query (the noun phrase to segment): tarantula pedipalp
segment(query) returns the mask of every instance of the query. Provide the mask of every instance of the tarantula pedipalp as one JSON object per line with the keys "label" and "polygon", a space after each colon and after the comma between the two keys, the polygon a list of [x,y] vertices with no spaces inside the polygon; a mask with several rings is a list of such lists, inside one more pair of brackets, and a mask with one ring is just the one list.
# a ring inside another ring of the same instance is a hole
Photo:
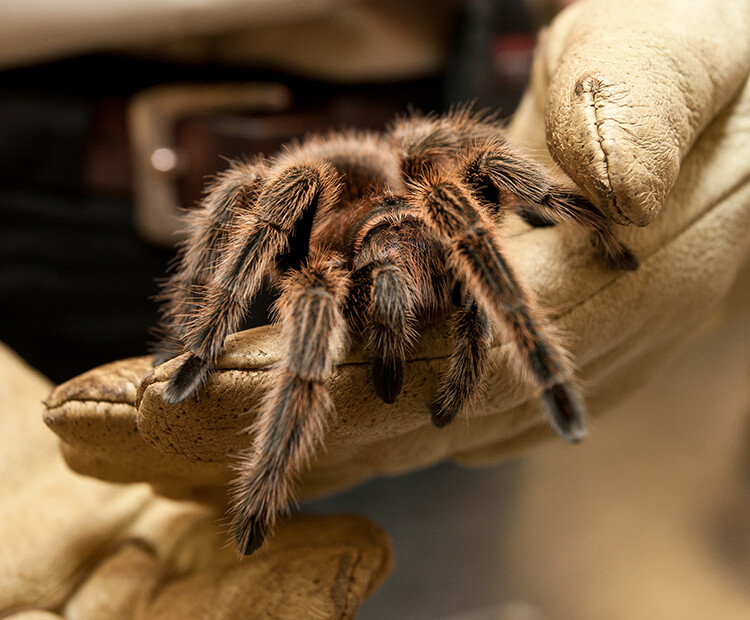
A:
{"label": "tarantula pedipalp", "polygon": [[573,384],[570,363],[502,252],[499,230],[504,213],[513,207],[534,226],[570,221],[589,231],[596,250],[615,268],[636,269],[638,260],[613,235],[606,220],[586,199],[551,181],[542,168],[513,152],[496,119],[462,108],[444,116],[408,116],[396,122],[387,133],[334,133],[293,145],[274,159],[232,164],[207,194],[201,208],[192,215],[189,237],[163,293],[164,358],[184,351],[188,354],[166,388],[163,399],[174,404],[194,394],[211,372],[227,335],[237,330],[264,277],[269,277],[280,291],[276,309],[285,347],[273,386],[265,396],[255,422],[253,446],[238,460],[232,508],[234,532],[240,551],[247,554],[257,549],[276,516],[288,506],[293,478],[323,439],[327,417],[333,407],[326,383],[354,337],[365,340],[371,352],[373,388],[384,401],[394,403],[402,387],[405,360],[414,342],[417,326],[450,319],[455,345],[433,401],[432,420],[437,427],[449,423],[468,403],[482,381],[495,322],[504,324],[517,349],[519,364],[540,388],[547,421],[564,440],[577,441],[585,435],[585,410]]}

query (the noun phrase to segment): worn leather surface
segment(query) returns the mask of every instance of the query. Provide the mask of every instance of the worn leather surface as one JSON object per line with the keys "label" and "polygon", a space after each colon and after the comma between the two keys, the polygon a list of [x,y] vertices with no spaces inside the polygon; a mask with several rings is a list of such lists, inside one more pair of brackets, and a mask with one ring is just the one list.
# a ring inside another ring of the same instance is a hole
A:
{"label": "worn leather surface", "polygon": [[[239,562],[226,541],[218,512],[200,504],[175,502],[156,496],[146,484],[118,485],[79,476],[68,469],[56,448],[56,437],[40,422],[41,402],[53,386],[0,344],[0,574],[0,616],[27,620],[61,618],[84,620],[202,618],[353,618],[363,599],[384,579],[391,567],[391,551],[387,535],[365,518],[354,516],[297,516],[281,524],[267,546],[251,559]],[[127,418],[112,401],[131,398],[132,380],[141,370],[132,368],[122,374],[110,375],[109,390],[99,390],[97,414],[112,422],[106,442],[127,454],[126,429],[120,422]],[[78,393],[68,392],[69,405],[93,394],[94,385],[81,383]]]}
{"label": "worn leather surface", "polygon": [[[517,222],[509,224],[504,245],[521,276],[537,294],[576,360],[591,414],[595,419],[653,376],[655,372],[703,322],[715,314],[737,283],[736,276],[747,259],[750,235],[750,89],[747,84],[748,40],[726,35],[747,17],[744,3],[725,3],[718,17],[707,4],[691,3],[689,12],[681,2],[607,2],[607,10],[592,0],[563,13],[549,30],[536,60],[533,83],[509,129],[516,142],[548,162],[547,143],[554,158],[617,218],[607,200],[613,198],[627,219],[648,227],[617,227],[617,232],[635,251],[643,263],[637,272],[616,272],[600,264],[581,232],[567,227],[530,230]],[[231,336],[214,376],[198,398],[170,407],[159,398],[177,363],[172,361],[150,372],[148,359],[125,360],[90,372],[59,387],[47,401],[46,421],[59,434],[67,462],[77,471],[109,480],[149,481],[167,495],[224,499],[223,488],[234,453],[252,442],[246,431],[259,398],[272,380],[279,350],[278,329],[270,326]],[[338,416],[331,422],[325,448],[302,480],[301,497],[337,490],[377,475],[399,474],[449,458],[467,464],[493,463],[553,435],[542,420],[535,389],[523,380],[509,359],[513,353],[501,331],[497,334],[487,395],[470,414],[442,430],[431,427],[428,408],[450,347],[442,327],[425,334],[408,366],[404,390],[394,406],[380,402],[370,388],[369,366],[355,349],[330,382]],[[612,117],[604,124],[615,133],[604,142],[591,130],[592,95],[581,96],[577,84],[588,74],[613,87],[596,92],[595,111]],[[609,149],[608,176],[602,179],[600,146]],[[706,63],[696,60],[696,51],[705,48],[711,60],[709,77]],[[599,32],[615,32],[605,47]]]}
{"label": "worn leather surface", "polygon": [[548,145],[557,163],[619,224],[647,225],[653,221],[680,173],[681,164],[702,131],[737,94],[750,69],[750,5],[742,0],[723,1],[720,8],[710,0],[634,0],[628,3],[599,0],[574,4],[552,27],[537,62],[537,95],[544,106]]}

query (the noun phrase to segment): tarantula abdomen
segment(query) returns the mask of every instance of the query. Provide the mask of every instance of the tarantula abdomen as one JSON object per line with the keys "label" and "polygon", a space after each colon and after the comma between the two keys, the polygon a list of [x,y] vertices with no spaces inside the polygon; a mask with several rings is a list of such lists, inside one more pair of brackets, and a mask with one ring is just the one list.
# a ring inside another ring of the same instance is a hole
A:
{"label": "tarantula abdomen", "polygon": [[396,121],[387,133],[339,132],[297,143],[276,158],[233,164],[209,190],[201,206],[189,218],[189,235],[163,294],[163,329],[167,351],[189,353],[165,390],[165,401],[176,403],[195,393],[210,375],[227,335],[236,331],[265,277],[280,291],[276,307],[284,347],[273,386],[264,397],[253,428],[253,445],[237,459],[232,509],[238,546],[243,553],[253,552],[291,499],[293,479],[322,442],[333,404],[326,385],[353,340],[364,341],[372,361],[373,389],[384,402],[397,402],[404,380],[404,365],[422,326],[448,323],[455,344],[432,402],[432,422],[443,427],[463,411],[481,389],[495,324],[505,325],[524,373],[539,389],[546,420],[562,438],[575,443],[585,436],[586,416],[583,401],[574,384],[571,362],[506,256],[499,231],[505,214],[513,209],[535,226],[569,221],[590,235],[596,252],[611,265],[623,269],[636,269],[638,260],[614,235],[607,221],[588,200],[553,181],[542,168],[513,151],[496,119],[462,108],[443,116],[411,115]]}

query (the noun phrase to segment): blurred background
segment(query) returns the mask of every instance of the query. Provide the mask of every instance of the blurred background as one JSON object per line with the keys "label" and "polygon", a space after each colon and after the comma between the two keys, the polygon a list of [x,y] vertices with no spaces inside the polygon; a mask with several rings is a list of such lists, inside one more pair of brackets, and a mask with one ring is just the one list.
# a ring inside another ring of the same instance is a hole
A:
{"label": "blurred background", "polygon": [[[246,2],[217,1],[214,14],[186,11],[180,24],[172,24],[156,3],[116,1],[96,9],[82,0],[36,12],[20,1],[8,0],[0,10],[0,339],[56,383],[110,360],[145,354],[158,316],[154,297],[179,238],[178,213],[196,205],[207,177],[226,166],[226,158],[272,151],[298,135],[340,127],[381,128],[396,114],[411,108],[441,111],[467,99],[510,116],[526,86],[536,35],[564,2],[501,0]],[[469,472],[447,464],[397,479],[376,480],[343,495],[304,506],[303,510],[359,512],[368,515],[392,535],[398,564],[392,576],[361,611],[361,618],[546,620],[550,619],[750,617],[750,554],[746,408],[750,398],[750,334],[742,317],[731,317],[697,337],[688,350],[644,390],[594,425],[592,439],[580,447],[540,446],[521,459],[490,469]],[[268,292],[253,309],[248,326],[267,322]]]}

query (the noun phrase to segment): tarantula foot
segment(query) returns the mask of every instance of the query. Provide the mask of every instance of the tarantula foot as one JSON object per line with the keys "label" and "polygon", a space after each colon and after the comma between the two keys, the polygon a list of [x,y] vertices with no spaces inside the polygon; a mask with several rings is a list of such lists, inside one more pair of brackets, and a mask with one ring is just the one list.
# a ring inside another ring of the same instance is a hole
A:
{"label": "tarantula foot", "polygon": [[640,261],[628,247],[614,237],[611,232],[601,231],[591,237],[591,244],[613,268],[625,271],[634,271],[638,269],[640,265]]}
{"label": "tarantula foot", "polygon": [[431,420],[433,425],[438,428],[443,428],[453,421],[458,413],[458,409],[455,407],[446,406],[445,403],[436,401],[432,404],[431,411]]}
{"label": "tarantula foot", "polygon": [[544,391],[542,399],[550,425],[560,437],[571,443],[577,443],[584,439],[587,433],[585,409],[578,395],[567,384],[556,384]]}
{"label": "tarantula foot", "polygon": [[611,258],[613,265],[620,270],[629,271],[634,271],[638,269],[640,265],[640,261],[632,252],[629,248],[623,246],[621,252]]}
{"label": "tarantula foot", "polygon": [[533,227],[536,228],[550,227],[555,225],[555,222],[543,216],[543,215],[528,208],[520,207],[517,210],[518,215],[528,224]]}
{"label": "tarantula foot", "polygon": [[402,360],[398,359],[387,359],[377,358],[373,361],[372,368],[373,385],[376,393],[385,403],[390,404],[394,403],[402,389],[404,376],[404,364]]}
{"label": "tarantula foot", "polygon": [[196,392],[205,380],[212,368],[212,364],[194,354],[190,354],[170,380],[162,398],[167,404],[176,404],[183,401]]}
{"label": "tarantula foot", "polygon": [[238,519],[234,526],[234,535],[238,550],[243,555],[250,555],[262,546],[267,533],[267,525],[255,517],[251,516]]}

